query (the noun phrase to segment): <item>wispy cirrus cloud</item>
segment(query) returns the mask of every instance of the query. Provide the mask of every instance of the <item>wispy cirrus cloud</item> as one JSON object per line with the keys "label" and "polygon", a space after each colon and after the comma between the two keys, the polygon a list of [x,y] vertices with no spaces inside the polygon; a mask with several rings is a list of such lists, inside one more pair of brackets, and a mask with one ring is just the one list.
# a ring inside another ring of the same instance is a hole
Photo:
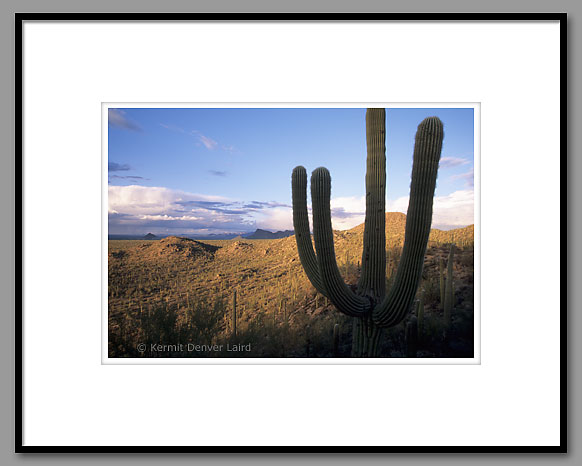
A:
{"label": "wispy cirrus cloud", "polygon": [[258,201],[252,201],[249,203],[243,204],[245,208],[254,209],[276,208],[279,207],[291,208],[291,205],[272,201],[268,202]]}
{"label": "wispy cirrus cloud", "polygon": [[114,162],[108,162],[108,183],[110,183],[114,180],[123,180],[133,182],[139,182],[145,180],[149,180],[151,179],[142,176],[134,175],[120,175],[115,173],[133,170],[134,169],[128,164],[122,164]]}
{"label": "wispy cirrus cloud", "polygon": [[127,164],[121,164],[114,162],[109,161],[108,164],[108,171],[111,172],[123,171],[127,171],[131,170],[131,166]]}
{"label": "wispy cirrus cloud", "polygon": [[221,145],[221,148],[223,151],[233,153],[238,152],[236,148],[232,145]]}
{"label": "wispy cirrus cloud", "polygon": [[204,147],[208,150],[212,151],[217,150],[221,150],[225,152],[234,153],[238,152],[234,145],[230,144],[224,144],[217,141],[211,137],[205,134],[198,130],[187,131],[183,128],[175,125],[164,123],[160,123],[160,126],[170,131],[178,133],[187,134],[194,137],[197,142],[197,145]]}
{"label": "wispy cirrus cloud", "polygon": [[461,174],[453,175],[449,178],[452,180],[461,180],[465,181],[466,186],[471,188],[474,187],[474,168],[471,168],[468,172],[462,173]]}
{"label": "wispy cirrus cloud", "polygon": [[439,164],[439,168],[443,168],[444,169],[456,167],[466,165],[470,163],[469,161],[463,158],[459,157],[442,157],[440,160]]}
{"label": "wispy cirrus cloud", "polygon": [[127,130],[141,132],[142,130],[141,126],[136,122],[127,117],[127,112],[120,109],[110,108],[108,111],[108,125],[112,126]]}
{"label": "wispy cirrus cloud", "polygon": [[209,137],[204,135],[199,131],[195,130],[191,132],[205,148],[209,150],[214,150],[219,147],[219,146],[218,142]]}
{"label": "wispy cirrus cloud", "polygon": [[160,123],[160,126],[170,131],[181,133],[185,133],[185,130],[182,128],[178,126],[172,125],[170,124]]}
{"label": "wispy cirrus cloud", "polygon": [[194,130],[190,133],[198,140],[198,144],[202,146],[211,151],[217,150],[221,150],[225,152],[234,153],[238,152],[234,145],[228,144],[222,144],[208,136],[197,130]]}

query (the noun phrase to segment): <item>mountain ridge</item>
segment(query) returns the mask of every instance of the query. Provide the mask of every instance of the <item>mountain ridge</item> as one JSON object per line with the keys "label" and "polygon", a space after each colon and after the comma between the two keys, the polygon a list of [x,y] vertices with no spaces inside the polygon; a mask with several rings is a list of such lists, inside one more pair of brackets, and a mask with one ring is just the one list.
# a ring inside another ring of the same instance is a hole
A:
{"label": "mountain ridge", "polygon": [[[255,239],[281,239],[290,237],[295,235],[294,230],[284,230],[272,231],[258,228],[253,233],[234,233],[199,235],[179,235],[179,236],[201,241],[208,240],[232,240]],[[437,242],[441,243],[459,241],[472,241],[474,237],[474,224],[468,226],[444,230],[436,228],[431,228],[429,242]],[[386,238],[388,243],[396,243],[403,243],[406,224],[406,214],[399,212],[386,212]],[[166,237],[176,235],[163,235],[157,236],[149,232],[146,236],[134,235],[108,235],[110,240],[128,239],[137,240],[141,239],[150,240],[160,240]],[[365,224],[363,223],[347,230],[334,230],[334,234],[341,236],[346,235],[363,235]]]}
{"label": "mountain ridge", "polygon": [[278,239],[285,238],[290,236],[294,236],[295,233],[294,230],[286,230],[273,232],[266,230],[261,229],[257,229],[255,232],[249,235],[241,235],[247,239]]}

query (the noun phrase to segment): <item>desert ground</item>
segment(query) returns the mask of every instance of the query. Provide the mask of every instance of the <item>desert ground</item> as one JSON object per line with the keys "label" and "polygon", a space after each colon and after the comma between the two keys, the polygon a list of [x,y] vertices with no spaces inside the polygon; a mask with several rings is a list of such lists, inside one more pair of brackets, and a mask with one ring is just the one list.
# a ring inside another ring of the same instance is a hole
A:
{"label": "desert ground", "polygon": [[[350,357],[351,347],[352,319],[338,312],[330,301],[317,293],[307,278],[300,263],[294,236],[271,240],[236,238],[232,240],[194,240],[183,237],[171,236],[155,240],[108,240],[108,352],[110,358],[201,357],[237,357],[306,358]],[[423,276],[410,317],[416,316],[414,336],[405,330],[410,319],[383,332],[380,355],[387,358],[412,357],[473,357],[474,318],[474,229],[472,225],[464,228],[446,231],[432,230],[425,258]],[[363,224],[350,230],[334,232],[336,257],[341,274],[348,285],[355,287],[359,277],[363,238]],[[387,259],[387,283],[389,287],[397,267],[404,239],[405,214],[386,213]],[[444,309],[441,279],[445,278],[452,243],[454,252],[452,263],[452,309],[448,316]]]}

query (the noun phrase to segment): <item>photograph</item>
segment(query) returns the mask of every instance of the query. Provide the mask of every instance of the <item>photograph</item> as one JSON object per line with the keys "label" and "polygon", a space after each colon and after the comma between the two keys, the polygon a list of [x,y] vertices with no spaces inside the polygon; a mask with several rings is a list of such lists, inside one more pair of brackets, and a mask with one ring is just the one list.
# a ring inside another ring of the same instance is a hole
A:
{"label": "photograph", "polygon": [[118,107],[107,105],[107,284],[108,358],[430,358],[473,358],[475,354],[475,187],[475,108],[471,106],[361,108],[357,107],[259,108]]}

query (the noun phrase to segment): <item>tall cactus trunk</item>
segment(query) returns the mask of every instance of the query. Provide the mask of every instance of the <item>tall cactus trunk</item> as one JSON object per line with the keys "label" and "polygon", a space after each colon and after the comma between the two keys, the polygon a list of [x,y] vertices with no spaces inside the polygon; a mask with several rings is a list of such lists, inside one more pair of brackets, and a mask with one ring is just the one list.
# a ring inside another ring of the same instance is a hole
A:
{"label": "tall cactus trunk", "polygon": [[[362,254],[362,271],[358,284],[358,294],[368,298],[374,307],[384,297],[386,289],[386,245],[385,226],[386,166],[385,143],[386,134],[384,109],[369,109],[366,113],[366,142],[367,146],[366,189],[366,210],[364,230],[364,246]],[[378,355],[381,330],[370,317],[354,317],[354,327],[357,331],[353,332],[352,341],[352,351],[354,357],[374,357]]]}
{"label": "tall cactus trunk", "polygon": [[375,324],[370,317],[359,318],[354,316],[353,320],[352,343],[352,357],[358,358],[369,357],[378,357],[380,349],[380,341],[382,333],[382,329]]}
{"label": "tall cactus trunk", "polygon": [[364,246],[362,256],[362,272],[358,286],[358,294],[368,297],[375,303],[385,296],[386,246],[385,225],[386,167],[385,142],[386,133],[385,126],[385,109],[369,109],[366,113],[367,166],[366,175],[366,210],[364,230]]}

